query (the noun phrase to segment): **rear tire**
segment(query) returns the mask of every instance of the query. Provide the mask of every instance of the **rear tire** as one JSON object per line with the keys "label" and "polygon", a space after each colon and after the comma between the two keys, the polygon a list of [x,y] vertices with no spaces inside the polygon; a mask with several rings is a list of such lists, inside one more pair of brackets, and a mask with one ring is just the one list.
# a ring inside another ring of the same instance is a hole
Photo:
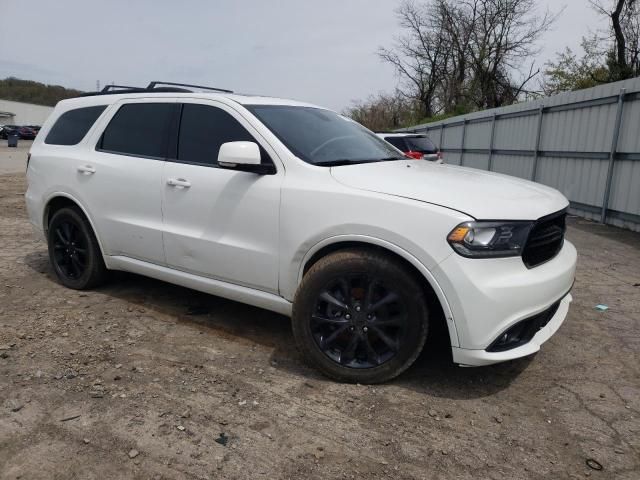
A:
{"label": "rear tire", "polygon": [[92,289],[105,281],[107,273],[100,248],[94,233],[88,221],[82,212],[76,207],[65,207],[58,210],[53,214],[49,223],[47,235],[49,256],[51,264],[60,283],[69,288],[79,290]]}
{"label": "rear tire", "polygon": [[330,254],[313,265],[305,275],[295,295],[292,316],[293,334],[300,350],[308,361],[326,375],[339,381],[364,384],[384,382],[397,376],[407,369],[418,357],[426,341],[428,329],[428,309],[423,290],[415,279],[400,262],[376,251],[349,249]]}

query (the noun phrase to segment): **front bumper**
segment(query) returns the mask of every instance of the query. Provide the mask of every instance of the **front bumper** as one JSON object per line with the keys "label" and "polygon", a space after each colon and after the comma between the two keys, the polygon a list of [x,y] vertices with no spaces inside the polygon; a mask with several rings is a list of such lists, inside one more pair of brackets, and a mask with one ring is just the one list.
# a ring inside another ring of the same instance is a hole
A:
{"label": "front bumper", "polygon": [[527,356],[535,353],[540,350],[541,345],[545,342],[557,331],[564,321],[567,315],[572,298],[571,294],[567,294],[562,300],[555,314],[546,326],[540,330],[530,341],[525,344],[515,348],[499,352],[489,352],[485,350],[476,350],[452,347],[453,362],[465,366],[483,366],[515,359]]}
{"label": "front bumper", "polygon": [[[541,345],[555,333],[566,317],[571,297],[568,293],[574,282],[577,257],[575,247],[566,240],[563,248],[552,260],[531,269],[527,269],[520,257],[493,259],[470,259],[454,254],[441,263],[433,272],[450,305],[458,342],[453,344],[453,358],[456,363],[468,365],[486,365],[529,355],[539,350]],[[545,326],[537,332],[529,342],[512,349],[496,352],[485,351],[500,335],[519,322],[542,312],[560,300],[557,311]]]}

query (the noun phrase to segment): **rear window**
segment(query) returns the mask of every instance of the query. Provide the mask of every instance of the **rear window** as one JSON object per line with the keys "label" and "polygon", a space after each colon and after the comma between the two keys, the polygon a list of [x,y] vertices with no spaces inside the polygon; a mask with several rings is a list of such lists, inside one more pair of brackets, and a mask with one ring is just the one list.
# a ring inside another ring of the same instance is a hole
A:
{"label": "rear window", "polygon": [[437,149],[428,137],[424,136],[417,137],[405,137],[404,140],[406,141],[407,145],[411,151],[415,151],[425,153],[436,153]]}
{"label": "rear window", "polygon": [[167,146],[170,125],[177,107],[175,103],[135,103],[123,105],[114,116],[105,130],[100,143],[100,149],[112,153],[157,158],[165,158],[167,154]]}
{"label": "rear window", "polygon": [[402,151],[407,151],[405,142],[404,142],[403,138],[399,137],[385,137],[385,140],[390,143],[397,148]]}
{"label": "rear window", "polygon": [[107,105],[100,105],[75,109],[63,113],[58,119],[49,132],[45,140],[45,144],[60,145],[76,145],[82,140],[97,119],[105,109]]}

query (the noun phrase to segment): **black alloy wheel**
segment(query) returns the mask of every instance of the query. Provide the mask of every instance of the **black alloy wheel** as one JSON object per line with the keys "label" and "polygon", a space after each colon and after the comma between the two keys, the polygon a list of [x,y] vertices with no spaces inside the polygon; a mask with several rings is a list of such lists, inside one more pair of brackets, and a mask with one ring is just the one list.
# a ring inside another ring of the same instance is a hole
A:
{"label": "black alloy wheel", "polygon": [[53,244],[55,268],[72,281],[82,277],[86,270],[87,266],[87,253],[88,249],[87,240],[82,234],[80,228],[75,222],[70,219],[66,219],[57,223],[53,232]]}
{"label": "black alloy wheel", "polygon": [[315,311],[311,319],[311,332],[321,351],[328,357],[340,365],[352,368],[370,368],[379,366],[390,360],[397,354],[406,329],[407,310],[400,296],[380,279],[362,275],[354,276],[346,275],[332,281],[319,294],[316,301]]}
{"label": "black alloy wheel", "polygon": [[341,381],[356,383],[379,383],[395,377],[408,368],[420,354],[426,340],[428,329],[428,310],[426,298],[419,279],[400,261],[379,250],[365,249],[346,249],[332,253],[320,259],[306,272],[294,298],[292,317],[293,332],[299,349],[308,361],[326,375]]}
{"label": "black alloy wheel", "polygon": [[95,287],[104,281],[107,272],[97,240],[91,226],[81,210],[76,207],[68,206],[54,212],[50,219],[47,236],[50,262],[59,281],[65,286],[75,289],[87,289]]}

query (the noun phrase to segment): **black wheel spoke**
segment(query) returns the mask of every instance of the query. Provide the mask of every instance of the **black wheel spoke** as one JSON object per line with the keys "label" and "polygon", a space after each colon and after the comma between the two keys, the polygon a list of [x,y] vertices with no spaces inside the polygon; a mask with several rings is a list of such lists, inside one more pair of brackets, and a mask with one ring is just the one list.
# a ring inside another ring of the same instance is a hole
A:
{"label": "black wheel spoke", "polygon": [[64,222],[62,225],[62,227],[67,244],[68,243],[71,241],[71,227],[69,222]]}
{"label": "black wheel spoke", "polygon": [[332,333],[327,337],[322,339],[322,348],[326,348],[332,345],[338,337],[340,335],[346,331],[349,327],[348,325],[343,325],[338,328]]}
{"label": "black wheel spoke", "polygon": [[79,277],[81,273],[81,269],[80,268],[75,261],[73,257],[70,257],[69,267],[69,272],[73,274],[73,276],[78,277]]}
{"label": "black wheel spoke", "polygon": [[398,350],[398,346],[396,341],[395,341],[379,328],[375,326],[372,325],[371,328],[376,334],[393,352],[397,352]]}
{"label": "black wheel spoke", "polygon": [[59,228],[58,227],[55,231],[55,233],[58,238],[63,245],[67,245],[69,243],[67,239],[65,237],[61,229]]}
{"label": "black wheel spoke", "polygon": [[367,287],[365,293],[364,300],[363,304],[364,304],[365,311],[369,312],[371,308],[372,304],[373,295],[375,286],[376,286],[377,281],[376,279],[372,279],[371,281],[367,283]]}
{"label": "black wheel spoke", "polygon": [[344,310],[348,309],[347,305],[346,305],[342,302],[329,293],[330,292],[324,291],[320,296],[320,298],[330,304],[343,310]]}
{"label": "black wheel spoke", "polygon": [[393,317],[385,319],[377,319],[371,323],[372,325],[378,327],[398,326],[402,325],[405,320],[405,315],[398,315]]}
{"label": "black wheel spoke", "polygon": [[354,359],[356,350],[360,340],[359,334],[353,334],[345,350],[341,353],[340,358],[340,363],[344,365],[345,364],[349,363]]}
{"label": "black wheel spoke", "polygon": [[390,292],[375,303],[370,307],[369,312],[373,313],[380,309],[381,307],[394,302],[398,300],[399,296],[394,292]]}
{"label": "black wheel spoke", "polygon": [[317,322],[321,323],[325,323],[337,325],[342,325],[347,324],[347,326],[350,322],[344,318],[342,317],[330,318],[322,316],[316,314],[312,316],[312,319]]}
{"label": "black wheel spoke", "polygon": [[351,298],[351,289],[350,284],[348,280],[344,278],[340,278],[338,282],[340,286],[344,301],[346,302],[350,302]]}
{"label": "black wheel spoke", "polygon": [[84,262],[81,261],[78,257],[74,255],[71,258],[72,263],[81,271],[84,270]]}
{"label": "black wheel spoke", "polygon": [[380,358],[378,354],[371,343],[369,336],[365,334],[364,341],[366,352],[367,360],[371,363],[378,365],[381,363]]}

